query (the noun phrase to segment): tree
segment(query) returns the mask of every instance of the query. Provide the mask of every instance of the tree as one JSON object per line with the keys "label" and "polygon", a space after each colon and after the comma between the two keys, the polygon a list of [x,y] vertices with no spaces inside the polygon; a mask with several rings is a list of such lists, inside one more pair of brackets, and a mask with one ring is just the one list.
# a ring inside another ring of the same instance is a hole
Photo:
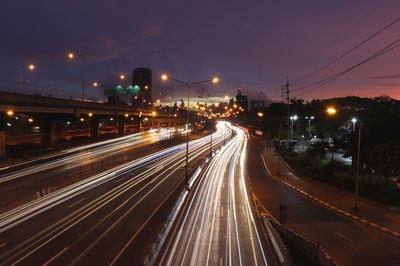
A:
{"label": "tree", "polygon": [[367,160],[368,164],[377,172],[383,175],[384,179],[384,185],[385,193],[387,190],[387,185],[389,177],[395,171],[400,169],[400,143],[386,143],[378,145],[369,151]]}

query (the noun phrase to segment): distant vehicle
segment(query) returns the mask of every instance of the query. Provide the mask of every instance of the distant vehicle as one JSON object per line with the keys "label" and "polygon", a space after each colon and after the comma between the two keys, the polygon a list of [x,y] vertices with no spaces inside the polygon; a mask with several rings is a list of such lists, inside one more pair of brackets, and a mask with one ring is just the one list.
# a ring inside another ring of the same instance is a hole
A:
{"label": "distant vehicle", "polygon": [[330,137],[323,138],[323,139],[316,136],[314,136],[314,137],[310,139],[310,144],[320,143],[322,142],[327,143],[329,147],[334,147],[334,142],[332,138]]}

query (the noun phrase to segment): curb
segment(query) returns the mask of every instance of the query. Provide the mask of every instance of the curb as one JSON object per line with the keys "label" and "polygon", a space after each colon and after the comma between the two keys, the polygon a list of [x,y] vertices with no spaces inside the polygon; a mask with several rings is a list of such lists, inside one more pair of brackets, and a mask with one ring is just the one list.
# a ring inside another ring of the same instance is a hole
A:
{"label": "curb", "polygon": [[326,202],[321,200],[314,196],[294,186],[285,181],[282,180],[274,175],[273,176],[266,165],[265,160],[263,154],[261,154],[262,159],[264,167],[268,174],[275,180],[308,198],[309,199],[329,209],[346,217],[357,221],[376,229],[389,235],[398,238],[396,239],[400,239],[400,233],[393,231],[388,228],[369,221],[358,216],[351,214],[348,212],[342,210]]}

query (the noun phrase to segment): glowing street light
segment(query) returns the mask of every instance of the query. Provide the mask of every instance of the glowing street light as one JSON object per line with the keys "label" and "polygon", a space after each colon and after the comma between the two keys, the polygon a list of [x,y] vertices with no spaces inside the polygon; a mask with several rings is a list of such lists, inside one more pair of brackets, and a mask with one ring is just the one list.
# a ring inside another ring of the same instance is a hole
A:
{"label": "glowing street light", "polygon": [[357,121],[357,119],[356,118],[352,118],[351,120],[352,124],[352,132],[355,132],[355,125]]}
{"label": "glowing street light", "polygon": [[85,101],[85,58],[83,54],[76,54],[73,52],[68,52],[67,54],[67,58],[72,61],[73,60],[77,57],[79,57],[81,58],[82,68],[82,82],[82,101]]}
{"label": "glowing street light", "polygon": [[264,116],[265,115],[261,112],[258,112],[257,114],[259,118],[260,116],[260,118]]}
{"label": "glowing street light", "polygon": [[337,113],[337,109],[334,107],[328,107],[326,110],[326,111],[328,115],[335,115]]}
{"label": "glowing street light", "polygon": [[99,86],[98,82],[93,82],[92,86],[93,84],[93,88],[94,86],[95,88]]}
{"label": "glowing street light", "polygon": [[28,122],[31,123],[35,122],[34,121],[33,118],[28,118]]}
{"label": "glowing street light", "polygon": [[124,74],[120,74],[119,78],[121,79],[119,80],[125,80],[126,76]]}
{"label": "glowing street light", "polygon": [[8,116],[13,116],[14,115],[14,111],[10,110],[6,110],[8,111],[6,112]]}
{"label": "glowing street light", "polygon": [[23,79],[23,73],[26,69],[29,70],[27,71],[32,72],[36,69],[36,65],[35,65],[31,63],[27,65],[26,64],[26,68],[27,69],[23,68],[22,68],[19,73],[19,89],[23,88],[22,87]]}
{"label": "glowing street light", "polygon": [[161,74],[161,79],[165,81],[169,79],[181,84],[185,85],[187,88],[187,119],[186,126],[187,124],[186,133],[186,176],[186,181],[187,189],[189,189],[189,178],[188,167],[189,147],[189,129],[188,131],[189,122],[190,116],[189,118],[190,112],[189,106],[190,100],[190,90],[193,86],[205,83],[209,83],[211,82],[215,84],[219,82],[219,78],[215,77],[214,77],[210,79],[196,82],[190,83],[176,79],[172,77],[170,77],[166,74]]}
{"label": "glowing street light", "polygon": [[291,123],[291,133],[290,140],[294,139],[293,138],[293,129],[294,121],[295,121],[299,118],[297,117],[299,116],[295,115],[290,117]]}
{"label": "glowing street light", "polygon": [[29,64],[28,67],[29,70],[31,71],[35,70],[36,66],[33,64]]}
{"label": "glowing street light", "polygon": [[311,120],[315,119],[314,118],[314,116],[310,116],[312,117],[305,117],[308,121],[308,127],[309,139],[311,139]]}

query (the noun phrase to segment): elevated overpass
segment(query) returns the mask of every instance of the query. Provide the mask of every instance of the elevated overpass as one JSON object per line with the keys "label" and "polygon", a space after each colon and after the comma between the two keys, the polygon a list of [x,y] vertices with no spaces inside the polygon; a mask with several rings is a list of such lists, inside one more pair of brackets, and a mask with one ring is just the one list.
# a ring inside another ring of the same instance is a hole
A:
{"label": "elevated overpass", "polygon": [[[22,113],[30,116],[34,116],[36,121],[38,122],[43,133],[43,143],[50,147],[54,146],[55,138],[55,131],[56,121],[62,119],[66,119],[85,116],[90,119],[90,125],[91,137],[97,138],[99,135],[99,120],[103,118],[114,117],[117,119],[119,135],[125,135],[125,123],[126,117],[134,118],[137,124],[141,117],[152,117],[152,110],[145,110],[135,109],[131,106],[122,104],[101,103],[68,99],[49,97],[45,96],[31,95],[0,91],[0,158],[5,156],[5,136],[7,112],[11,111],[15,114]],[[184,123],[185,119],[177,117],[161,116],[157,116],[151,119],[155,124],[166,123],[174,125],[178,125]]]}

